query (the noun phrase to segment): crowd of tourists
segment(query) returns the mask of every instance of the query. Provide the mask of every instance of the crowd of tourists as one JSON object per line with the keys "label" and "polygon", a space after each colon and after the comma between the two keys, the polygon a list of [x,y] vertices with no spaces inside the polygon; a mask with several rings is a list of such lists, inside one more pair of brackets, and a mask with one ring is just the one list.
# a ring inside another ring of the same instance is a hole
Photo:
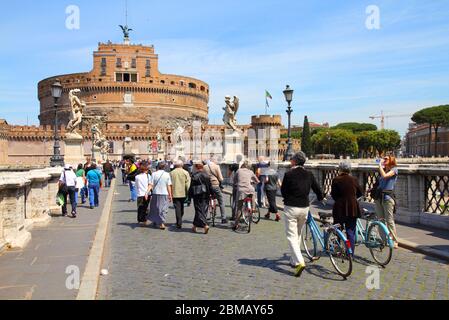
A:
{"label": "crowd of tourists", "polygon": [[[299,277],[305,268],[305,262],[300,249],[301,231],[307,219],[310,208],[309,194],[313,191],[318,201],[325,205],[326,199],[321,187],[312,173],[304,167],[308,157],[300,151],[291,158],[291,169],[287,171],[281,181],[278,173],[270,163],[261,157],[255,168],[247,161],[231,165],[226,179],[231,182],[233,199],[230,219],[227,215],[223,191],[225,178],[216,158],[212,157],[206,161],[188,162],[145,161],[127,158],[119,162],[109,162],[99,165],[89,161],[84,165],[80,164],[76,169],[66,164],[60,179],[60,187],[66,199],[68,195],[72,206],[72,215],[76,218],[76,208],[79,197],[84,204],[89,199],[90,208],[98,207],[103,178],[107,188],[115,177],[115,168],[122,172],[122,183],[129,185],[130,195],[129,202],[135,202],[137,206],[137,220],[139,224],[165,230],[168,212],[171,202],[175,210],[177,229],[182,229],[185,207],[194,204],[195,214],[192,230],[195,234],[201,228],[207,235],[210,229],[208,217],[208,211],[211,197],[217,200],[223,225],[228,225],[230,220],[235,222],[230,226],[235,231],[239,226],[239,216],[245,199],[249,197],[253,199],[253,209],[256,202],[260,208],[267,208],[266,220],[273,217],[276,222],[283,220],[285,224],[285,230],[291,253],[291,265],[295,270],[295,276]],[[363,216],[359,201],[364,193],[357,179],[351,175],[351,163],[344,161],[339,166],[339,175],[333,180],[330,194],[334,201],[333,210],[334,223],[342,225],[345,230],[354,255],[355,247],[356,220]],[[396,159],[392,156],[385,156],[379,163],[379,178],[373,190],[369,190],[375,202],[376,213],[379,218],[384,219],[393,239],[395,248],[399,247],[394,218],[396,204],[394,190],[398,175]],[[276,201],[279,190],[284,202],[283,216],[281,218]],[[67,204],[62,207],[63,215],[67,215]]]}
{"label": "crowd of tourists", "polygon": [[67,207],[69,199],[71,207],[71,214],[73,218],[77,218],[77,208],[79,204],[86,204],[89,200],[89,206],[91,210],[100,206],[100,191],[103,187],[108,188],[110,187],[112,179],[115,179],[115,171],[119,163],[107,161],[104,163],[98,162],[98,163],[87,160],[86,164],[80,164],[76,167],[70,164],[65,165],[60,177],[58,194],[62,199],[61,205],[62,209],[62,215],[66,216],[68,213]]}

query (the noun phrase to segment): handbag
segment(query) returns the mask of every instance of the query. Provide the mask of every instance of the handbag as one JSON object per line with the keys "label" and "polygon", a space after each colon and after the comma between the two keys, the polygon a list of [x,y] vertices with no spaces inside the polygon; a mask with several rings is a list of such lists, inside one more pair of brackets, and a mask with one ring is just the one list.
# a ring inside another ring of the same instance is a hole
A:
{"label": "handbag", "polygon": [[382,190],[380,187],[379,189],[380,183],[379,181],[376,181],[369,193],[371,198],[375,200],[379,200],[382,199]]}
{"label": "handbag", "polygon": [[201,184],[196,185],[192,185],[192,188],[191,186],[193,196],[199,196],[203,195],[207,193],[207,187],[202,181],[201,177],[198,174],[198,180],[195,180]]}
{"label": "handbag", "polygon": [[64,181],[62,182],[60,182],[58,193],[63,193],[67,194],[68,192],[68,188],[66,182],[66,174],[64,169]]}

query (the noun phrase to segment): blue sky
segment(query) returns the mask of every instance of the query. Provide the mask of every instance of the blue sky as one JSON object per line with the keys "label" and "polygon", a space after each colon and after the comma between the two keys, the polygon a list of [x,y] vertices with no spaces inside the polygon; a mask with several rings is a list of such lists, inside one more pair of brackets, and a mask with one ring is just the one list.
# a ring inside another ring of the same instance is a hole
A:
{"label": "blue sky", "polygon": [[[160,72],[193,76],[209,83],[211,90],[211,123],[221,123],[224,95],[238,95],[241,100],[239,123],[247,123],[252,115],[265,113],[265,88],[273,95],[269,113],[285,115],[285,103],[282,91],[288,83],[295,89],[293,124],[301,125],[306,114],[311,121],[337,123],[351,121],[379,123],[368,118],[384,110],[386,114],[411,114],[423,107],[449,103],[449,0],[418,1],[412,0],[380,1],[347,0],[307,1],[290,0],[226,1],[177,1],[145,1],[129,0],[129,25],[136,31],[131,34],[132,42],[154,44],[160,57]],[[100,41],[123,41],[118,25],[124,23],[125,0],[21,1],[4,1],[0,15],[0,25],[2,44],[0,51],[0,116],[15,124],[38,124],[39,104],[37,98],[37,82],[49,76],[68,73],[90,71],[92,66],[92,52]],[[65,28],[66,8],[69,4],[79,6],[81,13],[80,30],[69,30]],[[368,30],[365,26],[367,5],[377,5],[380,10],[381,26],[380,30]],[[387,127],[405,134],[409,117],[387,119]]]}

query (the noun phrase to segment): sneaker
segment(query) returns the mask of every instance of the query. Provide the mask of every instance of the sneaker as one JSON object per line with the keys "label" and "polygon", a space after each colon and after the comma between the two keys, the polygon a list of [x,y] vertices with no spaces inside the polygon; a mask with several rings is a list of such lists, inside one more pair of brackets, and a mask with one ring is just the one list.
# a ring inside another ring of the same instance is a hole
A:
{"label": "sneaker", "polygon": [[228,220],[226,219],[222,219],[222,224],[228,224]]}
{"label": "sneaker", "polygon": [[279,214],[277,214],[276,217],[275,221],[278,222],[282,219],[281,218]]}
{"label": "sneaker", "polygon": [[268,212],[265,216],[265,219],[270,220],[271,216],[270,212],[269,214]]}
{"label": "sneaker", "polygon": [[305,270],[305,265],[299,265],[295,267],[295,271],[294,273],[295,277],[299,278],[304,270]]}

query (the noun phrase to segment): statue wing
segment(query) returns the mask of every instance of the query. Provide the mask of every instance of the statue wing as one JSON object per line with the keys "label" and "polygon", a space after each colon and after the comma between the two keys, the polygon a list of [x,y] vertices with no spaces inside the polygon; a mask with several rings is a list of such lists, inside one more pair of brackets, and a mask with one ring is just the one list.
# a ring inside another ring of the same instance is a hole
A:
{"label": "statue wing", "polygon": [[234,97],[234,114],[238,114],[237,113],[239,109],[239,103],[240,105],[239,98],[235,96]]}
{"label": "statue wing", "polygon": [[125,30],[124,26],[120,25],[119,26],[122,30],[123,32]]}

